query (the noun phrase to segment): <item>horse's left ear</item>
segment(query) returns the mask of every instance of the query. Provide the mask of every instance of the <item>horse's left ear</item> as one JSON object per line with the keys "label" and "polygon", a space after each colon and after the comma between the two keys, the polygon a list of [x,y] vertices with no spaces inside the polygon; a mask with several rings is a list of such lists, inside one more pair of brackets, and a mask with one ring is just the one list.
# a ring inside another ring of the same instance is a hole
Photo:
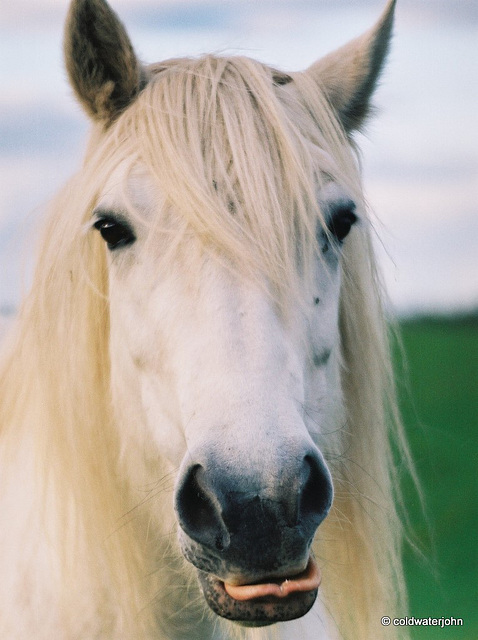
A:
{"label": "horse's left ear", "polygon": [[359,129],[364,122],[370,110],[371,99],[388,53],[391,37],[396,0],[390,0],[380,19],[373,28],[357,38],[313,64],[305,73],[311,75],[320,85],[347,132]]}
{"label": "horse's left ear", "polygon": [[89,116],[98,121],[103,121],[106,125],[113,120],[132,102],[146,82],[144,72],[136,56],[129,38],[122,24],[105,0],[73,0],[70,6],[65,29],[64,50],[66,67],[72,87]]}

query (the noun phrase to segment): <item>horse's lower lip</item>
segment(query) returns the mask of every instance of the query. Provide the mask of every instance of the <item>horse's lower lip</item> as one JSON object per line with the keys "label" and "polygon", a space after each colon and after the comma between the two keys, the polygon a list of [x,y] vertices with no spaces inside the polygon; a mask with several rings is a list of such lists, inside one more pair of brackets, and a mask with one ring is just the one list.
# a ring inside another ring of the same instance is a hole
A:
{"label": "horse's lower lip", "polygon": [[228,584],[210,574],[199,571],[199,577],[204,596],[209,606],[217,615],[240,623],[261,626],[298,618],[306,614],[314,604],[320,582],[320,572],[315,560],[311,557],[305,571],[288,579],[260,584],[235,586]]}
{"label": "horse's lower lip", "polygon": [[302,572],[289,578],[282,579],[269,582],[247,585],[235,585],[224,583],[225,589],[229,596],[238,601],[246,601],[271,596],[277,598],[285,598],[293,593],[313,591],[319,587],[321,579],[320,570],[314,558],[310,556],[306,569]]}

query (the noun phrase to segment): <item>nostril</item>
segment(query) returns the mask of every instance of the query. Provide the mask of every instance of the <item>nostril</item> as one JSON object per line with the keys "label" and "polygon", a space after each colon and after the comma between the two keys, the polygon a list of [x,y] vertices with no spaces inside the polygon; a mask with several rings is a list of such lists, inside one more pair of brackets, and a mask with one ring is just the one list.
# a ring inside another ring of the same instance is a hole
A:
{"label": "nostril", "polygon": [[200,465],[196,465],[189,472],[183,484],[178,493],[177,503],[181,520],[188,528],[199,529],[209,521],[213,508],[210,499],[200,484],[198,478],[201,469]]}
{"label": "nostril", "polygon": [[199,531],[208,526],[210,522],[214,517],[214,507],[211,500],[206,491],[201,485],[199,478],[202,470],[201,465],[196,465],[190,469],[186,477],[177,494],[177,509],[181,525],[188,533],[191,531]]}
{"label": "nostril", "polygon": [[299,513],[302,520],[306,520],[310,519],[314,521],[318,524],[325,518],[330,508],[332,500],[332,486],[329,474],[321,460],[311,455],[306,455],[303,462],[304,478],[300,499]]}
{"label": "nostril", "polygon": [[225,547],[223,539],[223,536],[219,535],[216,536],[215,544],[215,548],[219,551],[223,551]]}
{"label": "nostril", "polygon": [[218,505],[213,493],[208,487],[203,467],[195,464],[188,472],[176,495],[176,508],[181,527],[192,539],[206,546],[222,551],[228,544],[228,535],[223,524]]}

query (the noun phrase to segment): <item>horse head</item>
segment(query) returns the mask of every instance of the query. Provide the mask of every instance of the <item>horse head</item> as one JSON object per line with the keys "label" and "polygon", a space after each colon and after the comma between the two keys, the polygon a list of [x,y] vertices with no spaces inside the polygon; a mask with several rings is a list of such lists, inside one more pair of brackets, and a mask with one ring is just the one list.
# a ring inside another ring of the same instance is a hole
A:
{"label": "horse head", "polygon": [[[388,48],[395,2],[390,2],[375,28],[299,73],[284,73],[245,58],[204,57],[198,60],[174,60],[147,66],[140,62],[121,23],[104,0],[74,0],[70,6],[65,39],[66,62],[71,84],[94,125],[92,157],[100,147],[111,169],[99,189],[89,226],[104,240],[108,266],[109,342],[112,404],[123,435],[123,452],[132,485],[154,479],[161,468],[178,470],[170,513],[177,519],[181,552],[197,570],[205,599],[216,614],[246,625],[264,625],[303,616],[315,602],[321,573],[311,548],[319,526],[328,515],[333,499],[332,477],[324,455],[334,431],[348,428],[342,386],[341,299],[344,261],[360,234],[369,233],[349,137],[364,124]],[[152,520],[160,532],[164,515],[153,511]]]}

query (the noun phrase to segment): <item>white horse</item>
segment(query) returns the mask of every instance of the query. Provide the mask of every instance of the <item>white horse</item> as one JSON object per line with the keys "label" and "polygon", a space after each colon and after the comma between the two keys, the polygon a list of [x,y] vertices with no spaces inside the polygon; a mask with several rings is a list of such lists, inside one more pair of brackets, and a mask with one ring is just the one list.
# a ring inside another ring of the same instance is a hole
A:
{"label": "white horse", "polygon": [[374,29],[299,73],[286,74],[244,57],[200,57],[142,66],[123,27],[104,0],[73,0],[66,25],[65,52],[70,82],[94,124],[84,165],[54,201],[41,243],[32,289],[4,346],[0,376],[0,637],[6,640],[329,639],[370,640],[397,637],[396,627],[381,627],[381,616],[397,616],[405,603],[400,558],[401,528],[395,505],[396,484],[389,441],[392,435],[406,464],[408,457],[397,417],[381,292],[371,247],[371,225],[364,202],[352,135],[363,123],[388,49],[395,2],[390,1]]}

